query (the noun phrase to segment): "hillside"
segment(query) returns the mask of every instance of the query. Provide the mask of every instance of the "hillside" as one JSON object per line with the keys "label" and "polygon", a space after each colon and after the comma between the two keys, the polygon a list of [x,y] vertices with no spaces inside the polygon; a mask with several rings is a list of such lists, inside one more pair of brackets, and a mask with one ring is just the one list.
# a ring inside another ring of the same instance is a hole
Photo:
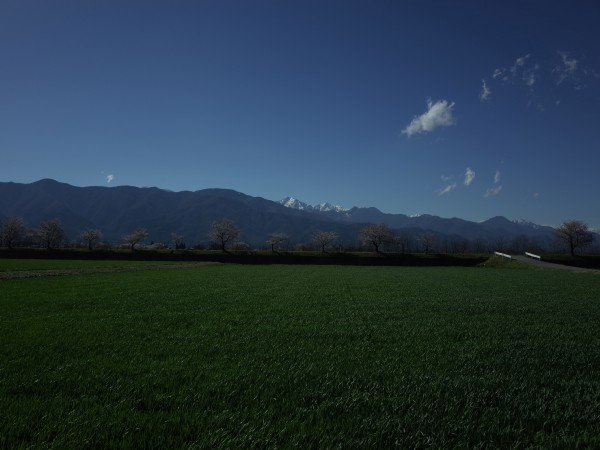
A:
{"label": "hillside", "polygon": [[207,236],[212,222],[225,218],[233,220],[242,231],[241,240],[255,246],[262,246],[271,232],[286,232],[294,243],[307,243],[316,230],[336,231],[344,245],[356,245],[358,232],[365,223],[383,223],[414,237],[427,230],[435,235],[438,242],[452,240],[507,240],[522,237],[544,243],[551,238],[553,229],[528,223],[513,222],[503,217],[495,217],[479,224],[456,218],[447,219],[429,215],[414,217],[398,214],[386,214],[375,208],[350,208],[328,207],[299,209],[261,198],[226,189],[206,189],[195,191],[174,192],[156,188],[143,188],[127,186],[107,187],[77,187],[47,179],[28,184],[0,182],[0,217],[22,217],[29,227],[37,227],[42,221],[59,218],[68,238],[74,241],[84,228],[100,228],[106,241],[117,242],[138,227],[147,228],[150,241],[169,243],[173,232],[182,235],[188,245],[208,242]]}
{"label": "hillside", "polygon": [[356,234],[356,226],[350,227],[343,224],[333,224],[327,218],[283,207],[275,202],[225,189],[208,189],[192,192],[173,192],[156,188],[118,187],[77,187],[47,179],[29,184],[0,183],[0,216],[7,217],[15,216],[24,218],[28,226],[36,227],[42,221],[56,218],[60,219],[68,238],[75,239],[80,232],[87,227],[100,229],[106,241],[118,241],[139,226],[149,231],[149,239],[156,242],[169,242],[173,232],[183,235],[188,245],[205,242],[212,222],[224,218],[232,219],[242,230],[241,240],[257,245],[263,244],[269,233],[285,231],[298,242],[310,241],[310,234],[319,229],[334,229],[343,235]]}

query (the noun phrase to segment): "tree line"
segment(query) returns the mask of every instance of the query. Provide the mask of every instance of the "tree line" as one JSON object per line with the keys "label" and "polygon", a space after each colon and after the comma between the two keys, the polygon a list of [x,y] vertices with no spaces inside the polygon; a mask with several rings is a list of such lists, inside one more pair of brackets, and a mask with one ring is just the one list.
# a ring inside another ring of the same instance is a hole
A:
{"label": "tree line", "polygon": [[[530,240],[525,236],[519,236],[510,240],[506,240],[499,236],[493,243],[480,240],[469,241],[465,239],[441,239],[433,233],[425,231],[417,235],[401,230],[393,230],[387,225],[382,223],[376,224],[371,223],[363,226],[358,232],[358,240],[362,250],[366,248],[378,253],[389,251],[405,253],[411,251],[428,253],[435,251],[442,253],[484,253],[495,250],[519,252],[544,249],[540,244]],[[1,222],[0,237],[4,246],[10,249],[16,246],[38,246],[48,249],[58,248],[65,243],[66,237],[60,221],[56,219],[44,221],[36,228],[28,229],[21,217],[9,217]],[[555,250],[566,250],[572,255],[591,249],[595,235],[584,222],[577,220],[562,222],[555,230]],[[207,237],[214,247],[224,252],[234,249],[250,250],[250,246],[239,241],[242,231],[232,220],[226,218],[212,223]],[[324,253],[333,249],[342,250],[343,246],[337,232],[329,230],[317,230],[312,233],[312,239],[310,243],[297,244],[293,249],[311,250],[316,248]],[[91,251],[103,245],[103,234],[99,229],[86,228],[79,233],[77,242]],[[264,245],[273,252],[290,249],[291,238],[286,232],[273,232],[268,235]],[[147,229],[140,227],[122,237],[122,244],[127,246],[131,251],[138,249],[149,236]],[[172,233],[170,245],[154,244],[154,248],[168,247],[178,250],[187,248],[184,237],[177,233]],[[344,249],[349,249],[347,244]]]}

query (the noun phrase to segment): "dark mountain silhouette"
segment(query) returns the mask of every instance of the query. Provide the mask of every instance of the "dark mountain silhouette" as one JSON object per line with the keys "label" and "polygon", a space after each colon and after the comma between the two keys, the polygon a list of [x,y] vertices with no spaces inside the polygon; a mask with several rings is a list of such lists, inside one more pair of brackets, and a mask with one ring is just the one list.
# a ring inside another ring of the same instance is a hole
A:
{"label": "dark mountain silhouette", "polygon": [[415,236],[426,231],[433,233],[438,240],[513,239],[522,236],[543,241],[551,237],[554,229],[533,224],[513,222],[500,216],[478,223],[456,218],[448,219],[427,215],[412,217],[400,214],[386,214],[375,208],[353,208],[348,210],[328,209],[307,211],[284,206],[280,203],[226,189],[207,189],[196,191],[173,192],[156,188],[142,188],[126,186],[110,187],[77,187],[47,179],[29,184],[0,182],[0,217],[22,217],[29,227],[35,228],[43,221],[56,218],[60,220],[68,238],[73,242],[86,227],[100,229],[108,242],[122,242],[122,237],[140,227],[148,229],[148,241],[170,243],[172,233],[182,234],[188,246],[208,242],[208,233],[213,222],[225,218],[232,219],[242,231],[240,239],[254,246],[262,246],[271,232],[286,232],[294,243],[307,243],[316,230],[337,231],[343,244],[354,245],[358,243],[358,232],[365,223],[383,223]]}
{"label": "dark mountain silhouette", "polygon": [[271,232],[286,232],[297,242],[308,242],[312,233],[319,229],[336,230],[342,235],[348,235],[350,230],[356,236],[358,228],[333,223],[330,219],[312,214],[286,208],[275,202],[225,189],[207,189],[194,192],[173,192],[156,188],[118,187],[77,187],[47,179],[29,184],[0,183],[0,216],[9,217],[13,216],[22,217],[30,227],[35,227],[44,220],[59,218],[68,238],[74,240],[86,227],[100,229],[107,241],[121,241],[123,235],[131,233],[138,227],[146,228],[149,234],[148,239],[157,242],[170,243],[171,233],[181,234],[188,245],[207,242],[207,235],[213,222],[226,218],[233,220],[242,230],[241,240],[261,246]]}
{"label": "dark mountain silhouette", "polygon": [[[530,239],[548,240],[552,238],[555,228],[539,225],[525,221],[513,221],[501,216],[494,217],[482,222],[474,222],[458,218],[446,218],[425,214],[414,216],[384,213],[373,207],[354,207],[350,209],[328,209],[320,211],[315,207],[309,207],[309,210],[334,220],[350,223],[384,223],[395,229],[415,229],[426,230],[445,235],[462,237],[469,240],[484,239],[495,239],[499,238],[512,239],[519,237],[526,237]],[[306,204],[296,201],[301,205],[306,209]],[[287,198],[279,202],[285,203]]]}

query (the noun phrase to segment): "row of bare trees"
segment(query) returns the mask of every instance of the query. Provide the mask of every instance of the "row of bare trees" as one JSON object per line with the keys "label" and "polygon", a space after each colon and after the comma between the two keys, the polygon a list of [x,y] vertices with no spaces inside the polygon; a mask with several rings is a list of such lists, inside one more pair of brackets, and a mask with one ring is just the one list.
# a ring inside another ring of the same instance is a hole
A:
{"label": "row of bare trees", "polygon": [[[27,228],[23,219],[19,217],[11,217],[6,219],[2,222],[0,230],[1,232],[0,236],[3,243],[11,250],[15,245],[25,242],[33,242],[37,241],[41,246],[47,249],[51,249],[59,247],[64,241],[66,236],[59,219],[53,219],[41,222],[38,228],[32,229]],[[90,251],[101,242],[103,237],[102,232],[97,229],[86,228],[79,235],[80,240],[85,243]],[[130,244],[132,249],[138,243],[147,237],[147,233],[145,229],[138,229],[129,235],[123,237]]]}
{"label": "row of bare trees", "polygon": [[[2,221],[0,229],[0,237],[4,245],[9,248],[24,242],[36,242],[48,249],[59,247],[66,238],[59,219],[43,221],[36,229],[28,230],[23,219],[18,217],[11,217]],[[395,233],[387,224],[379,224],[368,224],[359,230],[359,240],[362,245],[372,248],[377,253],[389,249],[401,250],[403,254],[410,245],[408,235]],[[595,235],[583,221],[573,220],[560,224],[555,230],[555,237],[558,244],[574,255],[579,251],[592,245]],[[231,219],[223,219],[212,224],[207,237],[218,245],[223,252],[235,244],[242,232]],[[339,240],[339,235],[334,231],[317,230],[312,235],[312,239],[321,251],[325,252]],[[445,244],[445,252],[465,252],[470,248],[479,253],[490,249],[483,243],[456,240]],[[420,251],[428,253],[436,247],[443,247],[440,243],[435,242],[436,238],[433,233],[425,232],[412,239],[412,249],[416,243]],[[97,229],[87,228],[79,234],[80,240],[91,250],[100,244],[103,238],[102,232]],[[265,243],[270,246],[271,251],[275,252],[289,246],[290,236],[284,232],[272,232]],[[146,228],[137,228],[132,233],[125,235],[123,239],[132,251],[148,237]],[[505,246],[520,250],[530,248],[533,244],[524,236],[506,244],[500,238],[495,245],[500,250]],[[176,233],[172,233],[171,238],[175,249],[185,248],[184,237]]]}
{"label": "row of bare trees", "polygon": [[[405,237],[398,235],[386,224],[381,223],[379,224],[366,224],[359,232],[359,241],[363,245],[373,249],[378,254],[386,248],[395,249],[401,247],[403,252],[407,246],[407,241]],[[340,237],[335,231],[319,231],[313,233],[312,238],[322,252],[326,252],[327,248],[331,247]],[[423,251],[428,252],[433,248],[434,235],[430,233],[424,233],[417,239],[422,245]],[[276,244],[289,239],[285,233],[273,233],[267,242],[270,244],[273,251]]]}
{"label": "row of bare trees", "polygon": [[[362,244],[372,248],[377,254],[386,248],[400,248],[403,254],[409,244],[406,236],[396,234],[388,225],[380,223],[378,224],[366,224],[359,232],[359,239]],[[566,246],[573,256],[577,250],[590,246],[594,240],[594,234],[584,222],[574,220],[565,222],[558,226],[555,231],[555,237],[560,244]],[[219,243],[221,250],[226,251],[227,247],[234,243],[240,234],[239,228],[229,218],[213,223],[209,235],[210,239]],[[335,231],[326,231],[318,230],[313,233],[312,238],[319,247],[323,253],[338,240],[339,236]],[[282,232],[275,232],[270,234],[266,242],[271,248],[274,253],[291,240],[289,234]],[[416,238],[422,252],[429,253],[434,248],[435,236],[432,232],[424,232]],[[452,244],[453,249],[466,251],[468,246],[466,241],[457,241]],[[519,245],[525,248],[528,244],[527,238],[523,236],[511,244],[514,246]]]}
{"label": "row of bare trees", "polygon": [[43,247],[50,249],[59,246],[64,239],[65,235],[59,220],[55,219],[42,222],[37,229],[28,230],[23,219],[19,217],[12,217],[4,220],[1,229],[1,236],[4,243],[9,249],[27,239],[34,240],[38,240]]}
{"label": "row of bare trees", "polygon": [[[360,240],[366,245],[372,245],[375,251],[379,252],[382,246],[394,242],[395,236],[392,230],[386,224],[368,224],[360,230]],[[231,245],[240,236],[240,230],[231,219],[224,219],[213,223],[209,235],[210,239],[219,243],[222,251],[226,251],[227,247]],[[326,252],[327,248],[331,246],[339,237],[338,233],[334,231],[325,231],[319,230],[312,233],[312,238],[318,245],[322,252]],[[273,252],[279,250],[285,243],[289,242],[290,238],[288,234],[283,232],[274,232],[269,235],[266,242],[271,248]]]}

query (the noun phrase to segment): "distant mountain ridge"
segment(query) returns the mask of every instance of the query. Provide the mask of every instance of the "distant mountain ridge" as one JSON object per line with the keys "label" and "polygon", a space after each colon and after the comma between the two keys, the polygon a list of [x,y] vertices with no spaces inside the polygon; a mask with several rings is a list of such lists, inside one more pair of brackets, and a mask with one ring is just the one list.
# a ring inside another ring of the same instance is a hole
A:
{"label": "distant mountain ridge", "polygon": [[208,242],[207,235],[213,222],[226,218],[233,220],[242,230],[241,239],[251,244],[262,245],[270,232],[286,232],[298,242],[308,242],[314,232],[320,229],[332,229],[344,236],[357,233],[357,227],[347,227],[343,224],[332,224],[329,219],[306,212],[286,208],[278,203],[258,197],[252,197],[233,190],[223,189],[205,189],[193,192],[189,191],[173,192],[152,187],[146,188],[126,186],[104,187],[77,187],[47,179],[28,184],[0,182],[0,217],[22,217],[30,227],[37,227],[42,221],[59,218],[69,239],[74,239],[86,228],[96,228],[101,230],[106,241],[117,242],[138,227],[147,228],[149,235],[148,240],[170,243],[172,233],[182,234],[188,246]]}
{"label": "distant mountain ridge", "polygon": [[545,242],[552,238],[554,229],[522,221],[511,221],[503,217],[496,217],[477,223],[457,218],[444,218],[425,214],[413,217],[402,214],[386,214],[375,208],[345,208],[327,203],[311,206],[292,197],[277,202],[226,189],[206,189],[195,191],[174,192],[153,187],[145,188],[127,186],[101,187],[78,187],[48,179],[28,184],[0,182],[0,219],[7,217],[22,217],[29,227],[37,227],[42,221],[59,218],[69,240],[75,240],[84,228],[95,228],[101,230],[106,240],[111,242],[122,241],[122,236],[139,227],[147,228],[149,234],[148,241],[170,243],[172,233],[182,234],[188,246],[208,242],[208,233],[213,222],[225,218],[233,220],[242,231],[241,239],[253,246],[263,246],[270,233],[286,232],[293,243],[309,243],[316,230],[336,231],[344,245],[358,246],[358,231],[367,223],[384,223],[396,230],[416,236],[427,231],[436,235],[438,241],[461,240],[507,240],[521,238]]}
{"label": "distant mountain ridge", "polygon": [[518,236],[524,236],[530,238],[550,238],[554,232],[554,228],[540,225],[522,219],[512,221],[502,216],[497,216],[482,222],[474,222],[458,218],[444,218],[427,214],[422,214],[410,216],[403,214],[394,214],[384,213],[373,207],[357,207],[347,208],[339,206],[333,207],[320,207],[331,203],[324,203],[314,207],[292,197],[287,197],[279,202],[288,208],[305,210],[320,213],[331,219],[353,223],[384,223],[393,228],[416,228],[433,231],[450,235],[457,235],[471,240],[485,238],[491,235],[503,235],[510,238]]}

